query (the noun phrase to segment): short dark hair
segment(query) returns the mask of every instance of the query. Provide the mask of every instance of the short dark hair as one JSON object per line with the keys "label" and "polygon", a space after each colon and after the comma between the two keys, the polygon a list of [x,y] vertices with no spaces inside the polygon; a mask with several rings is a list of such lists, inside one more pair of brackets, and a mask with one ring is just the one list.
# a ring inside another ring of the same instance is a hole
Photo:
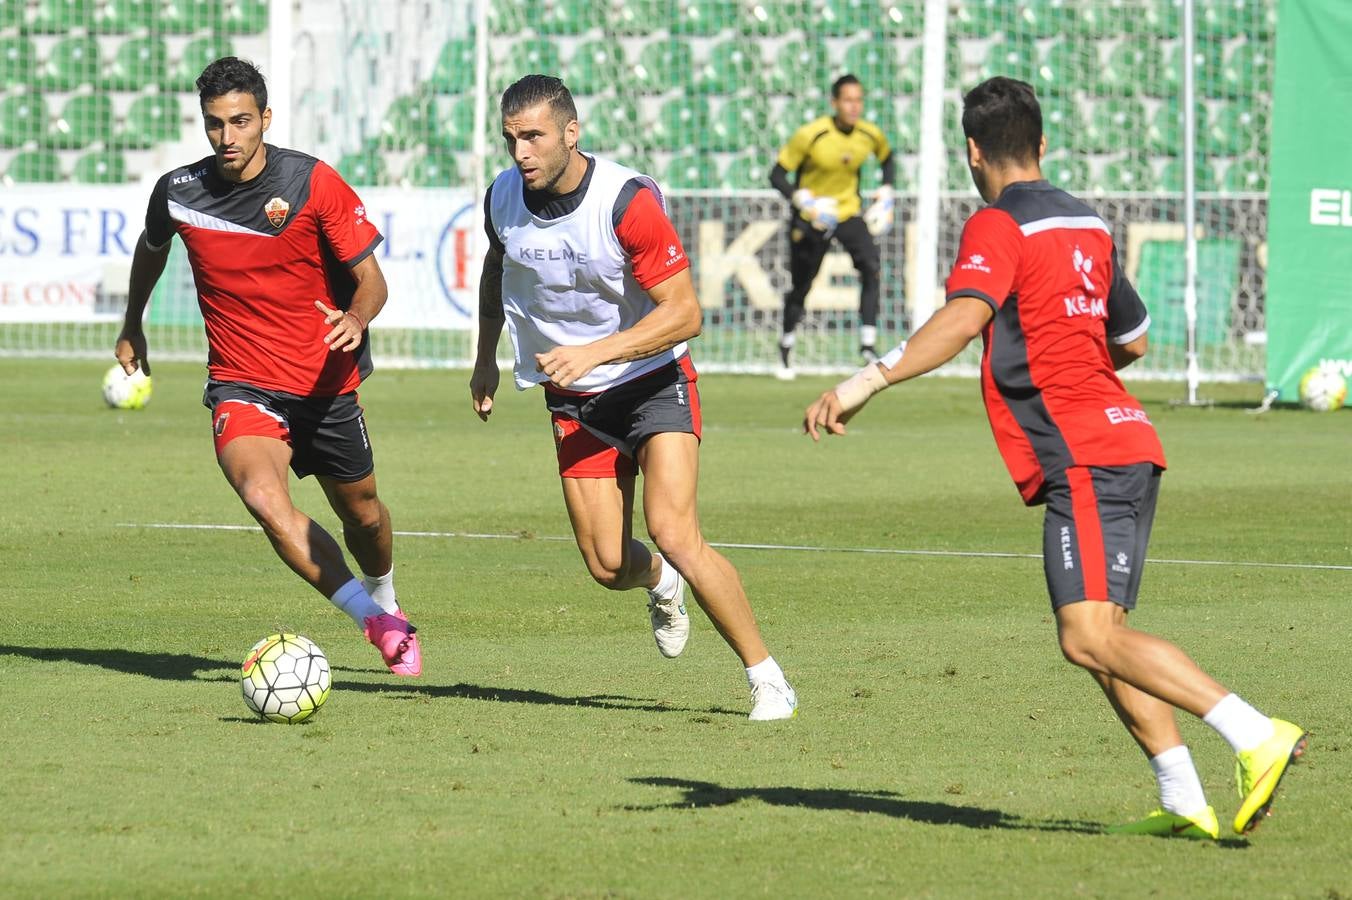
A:
{"label": "short dark hair", "polygon": [[1002,76],[997,76],[984,81],[966,94],[963,99],[962,127],[965,137],[971,138],[992,163],[1038,161],[1043,131],[1042,113],[1033,87],[1025,82]]}
{"label": "short dark hair", "polygon": [[831,97],[838,100],[842,88],[848,85],[862,85],[859,79],[854,74],[845,74],[836,79],[831,86]]}
{"label": "short dark hair", "polygon": [[548,104],[561,128],[578,118],[577,108],[571,93],[562,80],[554,76],[530,73],[508,87],[501,97],[500,108],[502,117],[506,118],[540,104]]}
{"label": "short dark hair", "polygon": [[232,56],[218,59],[208,64],[196,81],[200,103],[204,106],[207,101],[234,92],[251,94],[256,102],[260,113],[267,108],[267,89],[264,77],[253,63]]}

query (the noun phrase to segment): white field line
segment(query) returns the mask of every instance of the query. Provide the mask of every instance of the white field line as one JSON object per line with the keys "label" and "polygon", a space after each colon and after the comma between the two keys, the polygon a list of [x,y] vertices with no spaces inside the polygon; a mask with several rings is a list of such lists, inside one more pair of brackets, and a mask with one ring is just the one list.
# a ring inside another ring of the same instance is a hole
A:
{"label": "white field line", "polygon": [[[903,556],[1042,560],[1042,554],[1005,552],[821,546],[813,545],[709,542],[712,547],[728,549],[826,553],[846,553]],[[1339,571],[1352,572],[1352,565],[1250,561],[1204,560],[1147,558],[1153,564]],[[489,540],[528,540],[573,543],[574,539],[568,536],[528,535],[517,533],[487,533],[424,531],[394,531],[395,536],[414,538],[451,538]],[[180,530],[260,531],[259,526],[221,524],[152,523],[117,523],[117,527]]]}

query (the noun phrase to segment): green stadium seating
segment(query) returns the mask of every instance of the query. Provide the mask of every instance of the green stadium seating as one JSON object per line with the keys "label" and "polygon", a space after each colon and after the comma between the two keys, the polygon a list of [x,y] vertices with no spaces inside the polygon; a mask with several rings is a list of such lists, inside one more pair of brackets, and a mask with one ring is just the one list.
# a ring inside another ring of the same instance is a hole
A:
{"label": "green stadium seating", "polygon": [[[1175,157],[1167,160],[1159,181],[1159,188],[1164,191],[1180,193],[1184,190],[1184,171],[1182,159]],[[1197,192],[1214,192],[1218,190],[1218,181],[1213,167],[1204,161],[1198,161],[1194,169]]]}
{"label": "green stadium seating", "polygon": [[1239,101],[1220,104],[1205,125],[1205,131],[1199,135],[1199,144],[1208,156],[1235,156],[1252,152],[1266,155],[1270,127],[1267,113],[1260,108],[1251,107]]}
{"label": "green stadium seating", "polygon": [[1105,193],[1149,192],[1156,189],[1155,174],[1148,160],[1138,155],[1129,155],[1123,158],[1109,162],[1105,167],[1099,185]]}
{"label": "green stadium seating", "polygon": [[1104,153],[1114,151],[1135,140],[1138,135],[1145,131],[1147,119],[1145,109],[1141,102],[1132,97],[1099,99],[1095,101],[1086,129],[1081,133],[1080,140],[1072,145],[1072,149],[1089,152]]}
{"label": "green stadium seating", "polygon": [[708,154],[687,152],[673,155],[667,166],[662,180],[665,186],[674,189],[694,189],[714,187],[718,180],[718,173],[715,163]]}
{"label": "green stadium seating", "polygon": [[416,187],[454,187],[460,184],[458,163],[453,153],[443,149],[434,149],[418,155],[410,163],[405,176],[409,184]]}
{"label": "green stadium seating", "polygon": [[365,150],[347,154],[341,157],[336,168],[343,177],[350,185],[359,186],[381,185],[387,183],[388,179],[384,154],[373,150]]}
{"label": "green stadium seating", "polygon": [[864,39],[848,46],[844,58],[844,70],[857,76],[867,91],[877,90],[895,94],[912,94],[916,85],[906,81],[893,43]]}
{"label": "green stadium seating", "polygon": [[533,28],[541,13],[540,3],[536,0],[488,0],[488,32],[493,35],[518,35],[527,28]]}
{"label": "green stadium seating", "polygon": [[1123,3],[1130,11],[1123,17],[1122,26],[1130,33],[1157,38],[1177,39],[1182,32],[1182,0],[1132,0],[1128,3]]}
{"label": "green stadium seating", "polygon": [[894,93],[886,91],[869,90],[865,92],[862,117],[879,127],[891,143],[893,134],[897,131],[897,98]]}
{"label": "green stadium seating", "polygon": [[920,140],[920,106],[918,102],[908,101],[903,103],[900,110],[894,117],[890,130],[886,130],[886,135],[895,153],[905,155],[918,153]]}
{"label": "green stadium seating", "polygon": [[975,196],[977,193],[965,155],[950,160],[945,176],[945,190],[968,193]]}
{"label": "green stadium seating", "polygon": [[1018,5],[1013,14],[1011,23],[1007,25],[1007,32],[1031,38],[1041,39],[1069,35],[1077,32],[1080,18],[1084,11],[1080,4],[1067,0],[1027,0]]}
{"label": "green stadium seating", "polygon": [[39,0],[37,13],[31,24],[31,30],[36,33],[49,34],[68,34],[76,30],[90,31],[95,23],[96,0]]}
{"label": "green stadium seating", "polygon": [[737,4],[732,0],[676,0],[674,18],[670,20],[670,30],[672,34],[708,37],[715,35],[723,29],[733,25],[737,17]]}
{"label": "green stadium seating", "polygon": [[733,158],[724,171],[720,184],[723,189],[735,190],[764,189],[769,188],[769,173],[774,161],[766,154],[758,152],[746,152]]}
{"label": "green stadium seating", "polygon": [[658,148],[681,151],[703,146],[709,134],[710,113],[707,101],[699,97],[678,97],[665,101],[660,108],[657,120],[653,123],[652,136]]}
{"label": "green stadium seating", "polygon": [[1163,57],[1159,42],[1152,39],[1134,38],[1124,38],[1116,43],[1108,55],[1106,63],[1094,83],[1094,90],[1107,94],[1119,94],[1134,95],[1140,93],[1158,96],[1162,83]]}
{"label": "green stadium seating", "polygon": [[62,180],[60,161],[56,153],[49,150],[21,151],[11,159],[6,171],[6,177],[16,182],[41,183],[58,182]]}
{"label": "green stadium seating", "polygon": [[741,35],[760,37],[781,37],[790,32],[799,30],[810,31],[816,27],[820,20],[810,0],[751,0],[739,5],[736,28]]}
{"label": "green stadium seating", "polygon": [[[764,96],[755,94],[743,97],[733,98],[725,100],[710,130],[708,145],[710,149],[728,151],[746,148],[756,137],[767,133],[766,129],[770,119],[770,103]],[[765,155],[775,152],[778,148],[757,148]]]}
{"label": "green stadium seating", "polygon": [[[1174,156],[1181,154],[1183,147],[1183,116],[1180,98],[1169,98],[1160,105],[1151,118],[1145,132],[1147,150],[1152,154]],[[1199,101],[1196,107],[1197,126],[1200,140],[1203,135],[1209,120],[1206,107]]]}
{"label": "green stadium seating", "polygon": [[72,172],[72,180],[78,183],[91,184],[112,184],[123,183],[128,180],[125,159],[121,152],[109,151],[97,151],[83,154],[77,159]]}
{"label": "green stadium seating", "polygon": [[541,34],[566,36],[580,35],[594,28],[603,27],[607,6],[594,0],[544,0],[541,13],[534,23],[535,27]]}
{"label": "green stadium seating", "polygon": [[1216,41],[1227,41],[1242,36],[1267,38],[1276,30],[1276,6],[1256,0],[1197,0],[1196,6],[1197,28],[1199,40]]}
{"label": "green stadium seating", "polygon": [[112,99],[106,94],[77,94],[69,98],[43,140],[45,146],[52,149],[82,149],[96,142],[107,140],[112,135],[115,120]]}
{"label": "green stadium seating", "polygon": [[882,30],[884,11],[878,0],[825,0],[819,15],[819,23],[815,26],[821,33],[835,37],[853,36],[862,32],[876,33]]}
{"label": "green stadium seating", "polygon": [[889,37],[917,37],[923,33],[923,12],[924,0],[884,0],[881,31]]}
{"label": "green stadium seating", "polygon": [[124,34],[153,28],[160,4],[154,0],[109,0],[98,13],[95,22],[95,29],[102,33]]}
{"label": "green stadium seating", "polygon": [[627,99],[607,99],[595,101],[582,124],[581,144],[585,150],[607,154],[619,150],[631,150],[638,142],[642,128],[637,107]]}
{"label": "green stadium seating", "polygon": [[48,130],[49,118],[44,98],[39,93],[25,93],[6,96],[0,100],[0,148],[14,148],[23,146],[27,142],[40,140]]}
{"label": "green stadium seating", "polygon": [[962,108],[960,103],[948,99],[944,105],[944,147],[950,150],[965,159],[966,138],[962,128],[961,119]]}
{"label": "green stadium seating", "polygon": [[102,68],[99,42],[94,36],[76,36],[63,39],[53,47],[40,71],[40,82],[44,88],[59,91],[69,91],[81,86],[92,85],[98,81]]}
{"label": "green stadium seating", "polygon": [[772,158],[777,158],[779,150],[799,128],[829,112],[829,108],[823,100],[796,98],[787,102],[780,112],[771,118],[770,131],[773,143]]}
{"label": "green stadium seating", "polygon": [[[1054,96],[1041,103],[1043,118],[1043,130],[1047,138],[1049,149],[1054,150],[1078,147],[1082,142],[1086,124],[1080,112],[1079,105],[1074,98],[1067,96]],[[1079,183],[1087,184],[1087,179]]]}
{"label": "green stadium seating", "polygon": [[1097,42],[1067,39],[1058,41],[1049,46],[1037,66],[1035,78],[1032,82],[1040,97],[1051,95],[1070,95],[1077,91],[1090,89],[1101,67],[1097,54]]}
{"label": "green stadium seating", "polygon": [[[1220,97],[1222,88],[1221,79],[1223,45],[1217,42],[1198,42],[1195,58],[1194,69],[1197,96]],[[1183,92],[1183,56],[1180,40],[1170,46],[1165,55],[1160,83],[1154,96],[1167,97],[1181,97]]]}
{"label": "green stadium seating", "polygon": [[505,57],[496,63],[493,79],[494,90],[500,93],[513,83],[528,74],[541,73],[553,74],[560,71],[561,63],[557,45],[549,40],[537,38],[528,38],[513,44]]}
{"label": "green stadium seating", "polygon": [[623,44],[610,40],[593,40],[579,43],[564,73],[565,82],[574,94],[585,96],[623,87],[626,83],[629,67],[624,55]]}
{"label": "green stadium seating", "polygon": [[429,85],[434,92],[442,94],[455,94],[473,90],[476,76],[476,48],[473,38],[454,38],[447,41],[442,47],[429,80]]}
{"label": "green stadium seating", "polygon": [[196,80],[209,63],[223,57],[233,55],[233,45],[229,38],[213,35],[193,39],[186,45],[182,54],[178,61],[165,71],[160,84],[161,89],[169,91],[188,92],[196,92]]}
{"label": "green stadium seating", "polygon": [[708,94],[723,94],[756,87],[765,72],[765,65],[760,42],[753,39],[737,37],[717,43],[711,48],[708,60],[698,71],[695,86],[698,91]]}
{"label": "green stadium seating", "polygon": [[1031,40],[1005,37],[1005,39],[993,41],[988,49],[981,65],[980,73],[983,80],[995,76],[1005,76],[1029,82],[1035,81],[1038,65],[1036,46]]}
{"label": "green stadium seating", "polygon": [[1251,156],[1245,156],[1234,160],[1227,168],[1223,177],[1221,187],[1222,191],[1229,193],[1265,193],[1268,189],[1268,166],[1265,160]]}
{"label": "green stadium seating", "polygon": [[397,98],[390,104],[381,122],[379,140],[380,146],[387,149],[406,150],[421,146],[437,145],[443,143],[434,100],[430,96],[411,95]]}
{"label": "green stadium seating", "polygon": [[122,128],[112,137],[111,145],[116,147],[146,149],[160,143],[176,141],[180,137],[182,122],[179,98],[171,94],[138,95],[129,109]]}
{"label": "green stadium seating", "polygon": [[634,88],[643,94],[659,94],[675,88],[682,88],[692,83],[694,74],[693,52],[689,43],[677,38],[656,40],[644,45],[640,52],[639,61],[633,70]]}
{"label": "green stadium seating", "polygon": [[1090,169],[1088,161],[1081,156],[1062,153],[1055,156],[1049,155],[1043,159],[1041,168],[1045,179],[1054,186],[1072,193],[1082,193],[1090,186]]}
{"label": "green stadium seating", "polygon": [[655,23],[672,21],[675,17],[675,9],[674,0],[616,0],[609,13],[609,30],[620,36],[647,36],[651,33]]}
{"label": "green stadium seating", "polygon": [[771,83],[765,85],[767,93],[789,94],[797,97],[826,95],[835,76],[831,67],[828,47],[822,39],[787,40],[779,46]]}
{"label": "green stadium seating", "polygon": [[242,35],[262,34],[267,28],[269,19],[269,0],[225,0],[222,8],[221,27],[227,34]]}
{"label": "green stadium seating", "polygon": [[162,38],[150,36],[129,38],[118,47],[113,61],[101,79],[101,85],[106,90],[119,90],[134,91],[163,77],[164,73],[169,70],[167,46]]}
{"label": "green stadium seating", "polygon": [[1273,85],[1273,62],[1267,48],[1249,41],[1239,44],[1230,52],[1221,69],[1219,91],[1230,98],[1249,97],[1256,93],[1270,91]]}
{"label": "green stadium seating", "polygon": [[993,32],[1001,30],[1012,23],[1013,4],[1005,0],[956,0],[950,4],[950,15],[948,25],[950,37],[971,39],[978,38],[982,39],[990,37]]}
{"label": "green stadium seating", "polygon": [[170,0],[157,18],[158,27],[164,34],[191,34],[201,31],[215,32],[221,30],[223,12],[220,0]]}
{"label": "green stadium seating", "polygon": [[18,29],[24,25],[27,4],[26,0],[0,0],[0,30],[13,28]]}
{"label": "green stadium seating", "polygon": [[[436,104],[434,127],[438,136],[437,143],[456,150],[470,150],[473,144],[475,99],[472,93],[461,95],[452,101],[448,97]],[[489,155],[495,155],[500,152],[502,147],[495,110],[491,104],[488,110],[490,139],[488,143]]]}
{"label": "green stadium seating", "polygon": [[24,36],[0,36],[0,88],[6,88],[13,85],[29,85],[35,82],[37,53],[32,41]]}

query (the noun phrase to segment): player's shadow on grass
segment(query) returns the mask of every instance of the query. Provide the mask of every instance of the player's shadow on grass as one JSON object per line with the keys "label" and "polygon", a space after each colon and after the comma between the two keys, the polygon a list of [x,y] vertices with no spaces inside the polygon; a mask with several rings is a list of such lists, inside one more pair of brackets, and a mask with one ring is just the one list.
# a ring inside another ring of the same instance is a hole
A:
{"label": "player's shadow on grass", "polygon": [[[188,654],[152,653],[118,649],[24,647],[0,644],[0,656],[13,656],[51,662],[70,662],[101,667],[108,670],[166,680],[223,682],[237,680],[237,674],[228,670],[238,670],[238,665],[233,662]],[[219,677],[212,677],[202,672],[220,672]]]}
{"label": "player's shadow on grass", "polygon": [[1090,834],[1102,833],[1104,827],[1098,823],[1065,819],[1034,821],[1019,818],[997,810],[907,799],[892,791],[858,791],[824,788],[770,787],[733,788],[707,782],[664,777],[642,777],[628,779],[635,783],[681,789],[682,797],[675,802],[646,806],[626,805],[625,810],[645,811],[726,806],[745,800],[756,800],[773,805],[879,814],[934,825],[956,825],[979,830],[998,829],[1070,832]]}
{"label": "player's shadow on grass", "polygon": [[522,703],[630,711],[711,714],[744,717],[745,713],[718,707],[700,708],[683,707],[651,699],[605,694],[570,696],[535,690],[484,686],[465,683],[444,685],[402,682],[342,682],[334,685],[334,690],[411,695],[404,698],[426,697],[435,699],[446,698],[457,698],[499,702]]}

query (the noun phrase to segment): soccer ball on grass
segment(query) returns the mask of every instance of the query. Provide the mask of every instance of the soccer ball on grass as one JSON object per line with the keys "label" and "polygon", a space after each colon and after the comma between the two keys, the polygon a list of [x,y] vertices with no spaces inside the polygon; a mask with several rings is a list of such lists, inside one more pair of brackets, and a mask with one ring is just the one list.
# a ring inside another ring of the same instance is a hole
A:
{"label": "soccer ball on grass", "polygon": [[105,374],[102,384],[102,392],[105,402],[111,407],[119,409],[134,410],[144,408],[151,398],[152,390],[152,378],[139,368],[131,375],[127,375],[120,365],[115,365]]}
{"label": "soccer ball on grass", "polygon": [[246,705],[255,713],[269,721],[292,724],[307,720],[324,704],[330,689],[331,681],[329,664],[322,650],[309,638],[289,633],[269,635],[252,647],[242,665],[241,690]]}
{"label": "soccer ball on grass", "polygon": [[1344,377],[1332,369],[1316,367],[1306,372],[1299,384],[1299,400],[1305,408],[1319,412],[1334,411],[1342,407],[1346,399],[1348,388]]}

